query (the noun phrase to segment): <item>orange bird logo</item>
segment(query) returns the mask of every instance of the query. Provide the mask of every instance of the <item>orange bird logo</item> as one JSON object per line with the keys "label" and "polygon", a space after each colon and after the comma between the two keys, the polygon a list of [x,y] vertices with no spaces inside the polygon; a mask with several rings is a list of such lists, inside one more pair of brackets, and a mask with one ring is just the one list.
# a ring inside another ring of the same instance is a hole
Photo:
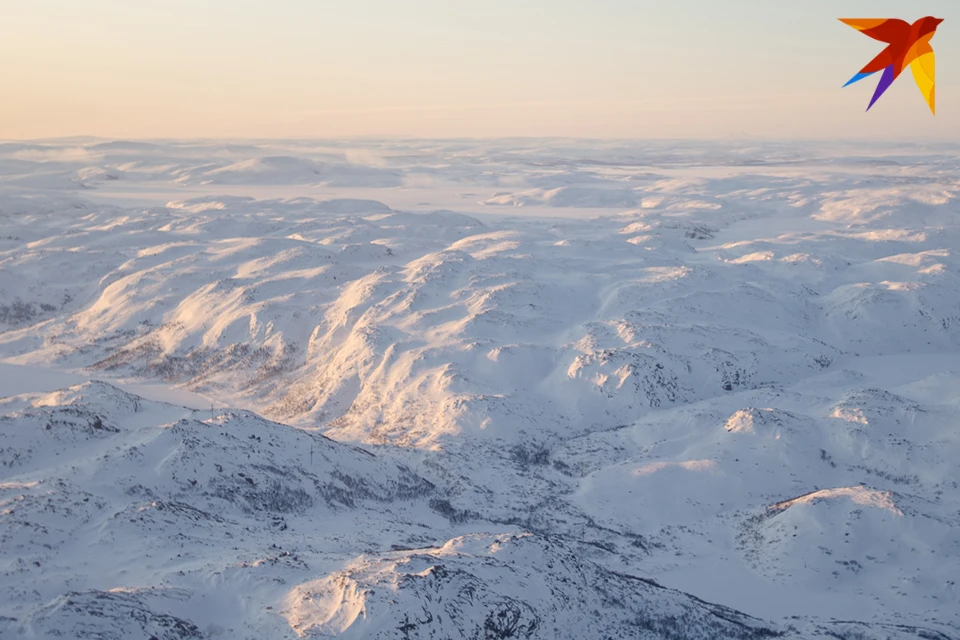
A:
{"label": "orange bird logo", "polygon": [[935,56],[930,41],[939,25],[944,20],[927,16],[911,24],[899,19],[840,19],[841,21],[874,39],[889,45],[843,86],[848,86],[873,74],[882,71],[881,79],[867,108],[867,112],[906,68],[909,64],[917,85],[931,110],[935,115]]}

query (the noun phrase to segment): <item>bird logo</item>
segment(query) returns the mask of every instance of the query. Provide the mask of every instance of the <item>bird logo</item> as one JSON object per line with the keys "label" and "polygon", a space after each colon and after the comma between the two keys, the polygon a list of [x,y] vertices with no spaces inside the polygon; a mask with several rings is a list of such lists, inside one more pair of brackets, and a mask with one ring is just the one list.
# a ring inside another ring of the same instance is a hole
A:
{"label": "bird logo", "polygon": [[867,112],[906,68],[909,64],[917,85],[931,110],[935,115],[935,54],[930,42],[938,26],[944,20],[928,16],[920,19],[911,24],[899,19],[840,19],[841,21],[874,39],[887,44],[886,48],[847,82],[844,87],[859,81],[875,73],[882,71],[881,79],[867,108]]}

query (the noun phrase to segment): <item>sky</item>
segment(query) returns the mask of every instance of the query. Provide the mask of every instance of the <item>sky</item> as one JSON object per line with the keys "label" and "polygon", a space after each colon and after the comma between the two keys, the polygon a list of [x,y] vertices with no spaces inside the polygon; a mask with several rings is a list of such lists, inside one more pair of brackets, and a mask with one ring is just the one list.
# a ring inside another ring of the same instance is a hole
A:
{"label": "sky", "polygon": [[[216,138],[481,137],[556,136],[610,138],[722,138],[928,140],[960,140],[960,3],[955,0],[726,0],[34,0],[19,2],[0,2],[0,139],[28,139],[85,135],[119,138]],[[842,85],[885,46],[838,22],[838,17],[894,17],[912,21],[927,14],[946,19],[932,41],[937,57],[937,116],[932,116],[907,71],[868,113],[864,113],[877,81],[871,78],[841,90]]]}

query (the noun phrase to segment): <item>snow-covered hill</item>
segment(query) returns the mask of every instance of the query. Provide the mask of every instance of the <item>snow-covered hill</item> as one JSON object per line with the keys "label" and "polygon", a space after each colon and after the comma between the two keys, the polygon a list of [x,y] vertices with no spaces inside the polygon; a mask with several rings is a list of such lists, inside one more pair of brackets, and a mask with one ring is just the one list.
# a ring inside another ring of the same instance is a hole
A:
{"label": "snow-covered hill", "polygon": [[359,637],[960,638],[960,489],[958,479],[960,383],[960,157],[954,148],[863,148],[853,151],[810,145],[540,142],[225,143],[0,144],[0,398],[0,482],[0,635],[189,638]]}

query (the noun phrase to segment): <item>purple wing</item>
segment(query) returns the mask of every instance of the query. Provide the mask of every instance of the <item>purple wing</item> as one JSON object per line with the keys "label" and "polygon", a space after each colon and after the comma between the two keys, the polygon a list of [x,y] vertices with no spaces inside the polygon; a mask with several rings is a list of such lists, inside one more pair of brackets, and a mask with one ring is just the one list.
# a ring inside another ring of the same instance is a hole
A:
{"label": "purple wing", "polygon": [[867,108],[867,112],[874,104],[892,84],[895,78],[894,69],[894,65],[889,65],[884,69],[883,74],[874,94]]}

